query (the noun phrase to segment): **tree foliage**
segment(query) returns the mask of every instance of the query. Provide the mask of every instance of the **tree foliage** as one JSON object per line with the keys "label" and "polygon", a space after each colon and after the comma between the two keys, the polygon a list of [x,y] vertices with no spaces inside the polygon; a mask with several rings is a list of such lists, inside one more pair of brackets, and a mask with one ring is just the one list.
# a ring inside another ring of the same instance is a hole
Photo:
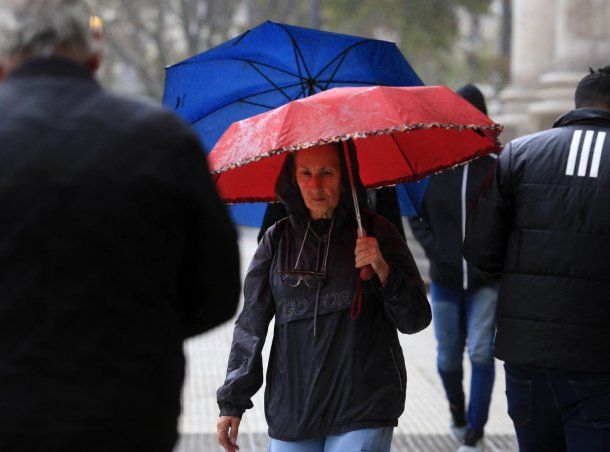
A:
{"label": "tree foliage", "polygon": [[[380,37],[386,35],[392,37],[397,43],[406,57],[422,78],[429,83],[448,83],[459,75],[460,70],[456,66],[458,60],[454,52],[454,47],[458,37],[458,11],[460,10],[474,20],[489,8],[491,0],[456,0],[449,2],[445,0],[328,0],[325,7],[324,15],[327,26],[341,32]],[[467,77],[471,74],[462,74]]]}
{"label": "tree foliage", "polygon": [[[164,68],[169,65],[220,43],[239,31],[232,24],[238,5],[235,0],[92,0],[91,2],[104,20],[104,33],[107,46],[106,54],[110,68],[129,69],[133,72],[143,94],[157,98],[161,97],[164,80]],[[121,74],[114,74],[109,70],[104,74],[111,84],[117,84],[116,80]]]}

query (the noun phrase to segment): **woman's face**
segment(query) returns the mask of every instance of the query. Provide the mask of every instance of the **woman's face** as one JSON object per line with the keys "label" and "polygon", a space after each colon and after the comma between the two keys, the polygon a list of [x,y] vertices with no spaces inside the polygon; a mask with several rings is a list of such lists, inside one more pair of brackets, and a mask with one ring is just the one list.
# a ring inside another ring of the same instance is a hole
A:
{"label": "woman's face", "polygon": [[308,150],[300,151],[295,154],[296,172],[296,179],[303,199],[312,219],[331,218],[334,210],[339,202],[340,196],[341,174],[338,150],[334,145],[324,145]]}

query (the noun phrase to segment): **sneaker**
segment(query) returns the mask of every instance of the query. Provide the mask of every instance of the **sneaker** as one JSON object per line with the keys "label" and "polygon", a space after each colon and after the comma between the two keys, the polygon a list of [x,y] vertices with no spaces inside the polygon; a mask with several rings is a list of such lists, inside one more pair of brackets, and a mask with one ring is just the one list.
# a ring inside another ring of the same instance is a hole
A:
{"label": "sneaker", "polygon": [[450,404],[451,422],[450,429],[453,435],[458,442],[463,443],[467,428],[467,424],[465,416],[465,409],[463,405],[454,405]]}
{"label": "sneaker", "polygon": [[459,447],[458,452],[480,452],[484,450],[483,432],[477,432],[473,430],[468,429],[464,436],[463,444]]}

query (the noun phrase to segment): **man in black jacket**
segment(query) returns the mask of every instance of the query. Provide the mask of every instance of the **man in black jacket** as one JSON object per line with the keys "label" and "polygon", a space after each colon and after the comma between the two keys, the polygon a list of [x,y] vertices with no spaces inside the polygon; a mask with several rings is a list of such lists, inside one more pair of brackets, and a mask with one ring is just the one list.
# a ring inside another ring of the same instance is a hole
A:
{"label": "man in black jacket", "polygon": [[208,176],[205,158],[193,133],[171,114],[160,109],[106,93],[91,76],[100,61],[89,27],[89,13],[80,0],[11,0],[0,5],[0,73],[6,77],[0,88],[0,361],[0,451],[170,452],[176,440],[184,368],[183,339],[214,327],[234,315],[239,295],[238,252],[233,228]]}
{"label": "man in black jacket", "polygon": [[[459,451],[481,451],[484,428],[487,421],[494,380],[493,344],[495,313],[497,298],[497,283],[482,280],[468,265],[461,254],[466,222],[466,211],[475,201],[484,179],[495,163],[496,154],[490,154],[453,170],[449,170],[432,176],[425,193],[419,217],[409,218],[411,228],[416,238],[422,245],[430,262],[431,294],[435,334],[437,341],[437,367],[448,399],[451,416],[451,430],[459,441],[464,442]],[[458,93],[486,115],[487,111],[483,94],[473,85],[469,84],[459,89]],[[465,397],[463,389],[463,354],[466,347],[472,368],[470,396],[466,415]]]}
{"label": "man in black jacket", "polygon": [[489,190],[484,193],[470,218],[464,253],[469,262],[485,273],[501,275],[495,356],[505,361],[508,410],[515,426],[521,451],[609,451],[610,445],[610,140],[607,135],[610,130],[610,65],[585,76],[577,87],[575,95],[576,109],[559,118],[552,129],[517,139],[507,145],[498,162]]}

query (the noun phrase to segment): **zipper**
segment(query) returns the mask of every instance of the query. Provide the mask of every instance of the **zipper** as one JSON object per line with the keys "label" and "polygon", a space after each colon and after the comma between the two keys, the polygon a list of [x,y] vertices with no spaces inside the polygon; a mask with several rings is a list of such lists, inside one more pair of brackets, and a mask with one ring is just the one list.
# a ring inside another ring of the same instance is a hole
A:
{"label": "zipper", "polygon": [[403,381],[396,359],[393,348],[389,348],[392,360],[393,363],[398,377],[400,388],[402,391],[403,389]]}
{"label": "zipper", "polygon": [[[467,186],[468,173],[469,167],[468,163],[463,166],[463,174],[461,196],[462,227],[462,245],[465,239],[466,227],[466,208]],[[467,262],[462,255],[463,282],[463,290],[468,290],[468,275]]]}

